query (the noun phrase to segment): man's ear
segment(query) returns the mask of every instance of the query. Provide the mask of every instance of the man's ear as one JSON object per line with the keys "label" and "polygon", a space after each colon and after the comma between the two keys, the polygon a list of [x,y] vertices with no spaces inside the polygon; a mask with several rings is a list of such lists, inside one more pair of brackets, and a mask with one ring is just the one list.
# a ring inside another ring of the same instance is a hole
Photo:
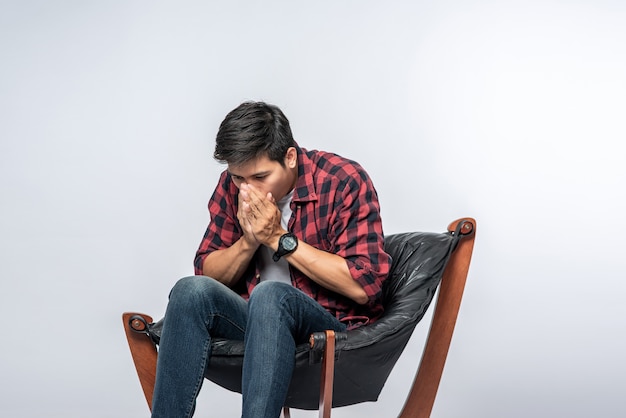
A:
{"label": "man's ear", "polygon": [[296,167],[297,163],[297,151],[295,147],[289,147],[287,151],[285,157],[285,166],[292,169]]}

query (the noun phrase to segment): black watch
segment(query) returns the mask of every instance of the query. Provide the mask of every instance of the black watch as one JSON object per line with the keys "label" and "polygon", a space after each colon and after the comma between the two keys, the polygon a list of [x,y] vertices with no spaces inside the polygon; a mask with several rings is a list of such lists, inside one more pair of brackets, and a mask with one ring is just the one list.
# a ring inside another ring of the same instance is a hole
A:
{"label": "black watch", "polygon": [[298,245],[298,241],[295,235],[290,232],[288,232],[280,237],[277,251],[273,255],[273,261],[277,262],[281,257],[289,254],[296,250]]}

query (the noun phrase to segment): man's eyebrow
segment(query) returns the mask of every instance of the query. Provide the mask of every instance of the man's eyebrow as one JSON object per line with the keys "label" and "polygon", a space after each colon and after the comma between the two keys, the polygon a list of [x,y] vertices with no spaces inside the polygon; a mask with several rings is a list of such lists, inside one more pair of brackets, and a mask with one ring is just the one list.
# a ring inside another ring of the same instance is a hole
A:
{"label": "man's eyebrow", "polygon": [[[267,175],[271,173],[271,170],[266,170],[258,172],[257,172],[250,175],[249,177],[263,176]],[[231,176],[240,177],[244,177],[239,174],[235,173],[229,169],[227,169],[227,171]]]}

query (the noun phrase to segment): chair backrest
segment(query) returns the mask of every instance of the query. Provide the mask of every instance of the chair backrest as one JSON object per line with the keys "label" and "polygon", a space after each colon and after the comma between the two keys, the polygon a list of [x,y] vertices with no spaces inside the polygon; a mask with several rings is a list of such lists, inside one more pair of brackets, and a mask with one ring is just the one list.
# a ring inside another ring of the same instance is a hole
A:
{"label": "chair backrest", "polygon": [[383,290],[383,304],[385,308],[384,315],[377,321],[371,325],[354,330],[346,345],[349,348],[356,348],[365,344],[374,344],[383,339],[401,334],[411,334],[415,326],[423,317],[431,302],[442,277],[447,262],[457,240],[455,236],[445,233],[433,233],[414,232],[397,234],[385,238],[385,249],[392,257],[393,261],[389,276],[385,282]]}

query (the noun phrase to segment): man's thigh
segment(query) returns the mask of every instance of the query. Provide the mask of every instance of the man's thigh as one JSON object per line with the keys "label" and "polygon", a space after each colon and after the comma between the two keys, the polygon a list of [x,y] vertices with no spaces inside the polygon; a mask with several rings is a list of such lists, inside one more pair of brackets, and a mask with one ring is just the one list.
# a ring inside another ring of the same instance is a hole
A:
{"label": "man's thigh", "polygon": [[314,332],[330,329],[337,331],[346,331],[346,325],[342,323],[333,315],[327,311],[315,300],[298,289],[285,283],[268,281],[257,285],[251,295],[249,309],[249,319],[255,321],[262,321],[271,327],[285,326],[289,327],[297,343],[302,343],[308,341],[310,334]]}

